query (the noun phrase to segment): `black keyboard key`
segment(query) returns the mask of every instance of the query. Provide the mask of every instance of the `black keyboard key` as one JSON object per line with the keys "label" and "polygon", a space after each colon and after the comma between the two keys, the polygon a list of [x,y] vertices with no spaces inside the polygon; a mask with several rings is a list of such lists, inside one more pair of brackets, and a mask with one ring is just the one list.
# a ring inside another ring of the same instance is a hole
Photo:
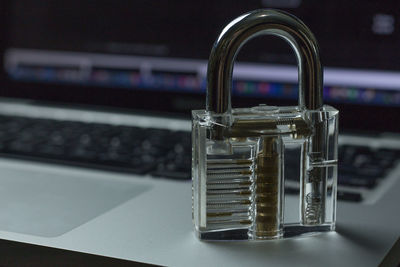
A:
{"label": "black keyboard key", "polygon": [[380,178],[384,175],[385,171],[385,169],[378,165],[374,164],[367,164],[362,167],[356,167],[351,165],[347,165],[341,164],[343,165],[339,165],[339,174],[344,174],[362,177],[375,177],[376,179]]}
{"label": "black keyboard key", "polygon": [[359,177],[352,175],[344,174],[340,174],[339,172],[338,177],[338,185],[341,185],[353,187],[361,187],[372,188],[376,185],[377,181],[377,179],[368,177]]}
{"label": "black keyboard key", "polygon": [[346,164],[351,165],[356,167],[360,167],[364,164],[372,162],[374,159],[374,152],[369,147],[361,146],[344,145],[339,148],[339,163],[342,164]]}
{"label": "black keyboard key", "polygon": [[86,148],[79,146],[71,149],[67,155],[68,157],[68,159],[70,159],[78,161],[83,161],[94,162],[97,158],[97,153],[88,149],[84,149]]}
{"label": "black keyboard key", "polygon": [[174,179],[183,180],[191,180],[191,154],[187,152],[184,146],[179,145],[175,145],[173,150],[169,151],[163,159],[158,163],[156,169],[150,174],[156,177],[166,177]]}
{"label": "black keyboard key", "polygon": [[33,154],[34,150],[34,146],[32,144],[17,140],[16,140],[9,143],[7,149],[9,151],[13,151],[24,154]]}
{"label": "black keyboard key", "polygon": [[389,168],[393,167],[394,163],[398,161],[400,158],[400,149],[380,149],[376,151],[375,155],[377,162],[377,164],[383,168]]}
{"label": "black keyboard key", "polygon": [[348,145],[344,145],[339,147],[338,156],[339,161],[339,165],[346,164],[351,165],[356,152],[356,148],[353,147]]}
{"label": "black keyboard key", "polygon": [[182,171],[176,170],[170,170],[167,168],[165,169],[160,170],[158,169],[156,170],[151,172],[151,175],[155,177],[164,177],[176,180],[191,180],[191,172],[186,170]]}
{"label": "black keyboard key", "polygon": [[362,199],[362,195],[359,193],[348,192],[338,191],[337,194],[337,198],[340,200],[348,201],[353,202],[360,202],[364,199]]}
{"label": "black keyboard key", "polygon": [[362,146],[353,146],[348,145],[341,147],[339,155],[338,184],[343,185],[357,187],[363,187],[372,188],[377,185],[379,179],[384,178],[389,168],[394,165],[396,153],[395,150],[391,150],[385,149],[375,150],[371,148]]}
{"label": "black keyboard key", "polygon": [[379,178],[383,178],[383,177],[385,173],[385,169],[381,167],[378,165],[371,164],[367,164],[357,170],[357,175],[360,177],[365,177],[378,179]]}

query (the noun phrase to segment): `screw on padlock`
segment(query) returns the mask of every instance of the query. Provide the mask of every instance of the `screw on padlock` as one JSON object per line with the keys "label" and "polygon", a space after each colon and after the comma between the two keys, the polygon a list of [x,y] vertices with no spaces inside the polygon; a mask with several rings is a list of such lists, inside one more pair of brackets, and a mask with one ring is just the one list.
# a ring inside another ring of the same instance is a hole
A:
{"label": "screw on padlock", "polygon": [[[196,232],[201,239],[225,240],[240,239],[274,239],[283,237],[286,230],[294,229],[298,233],[333,230],[335,226],[337,169],[338,110],[322,104],[322,71],[316,39],[304,23],[290,14],[276,10],[258,10],[242,15],[226,26],[212,48],[207,71],[207,100],[206,110],[192,111],[193,121],[192,135],[193,141],[192,175],[193,179],[193,219]],[[263,106],[251,108],[231,108],[231,94],[233,63],[242,45],[252,38],[264,34],[274,35],[282,38],[288,42],[294,50],[297,58],[299,77],[299,99],[298,106],[290,107],[279,107]],[[289,222],[284,217],[284,213],[293,211],[289,204],[295,197],[285,198],[284,193],[284,155],[287,147],[294,144],[301,146],[301,160],[298,180],[300,184],[298,203],[298,220]]]}

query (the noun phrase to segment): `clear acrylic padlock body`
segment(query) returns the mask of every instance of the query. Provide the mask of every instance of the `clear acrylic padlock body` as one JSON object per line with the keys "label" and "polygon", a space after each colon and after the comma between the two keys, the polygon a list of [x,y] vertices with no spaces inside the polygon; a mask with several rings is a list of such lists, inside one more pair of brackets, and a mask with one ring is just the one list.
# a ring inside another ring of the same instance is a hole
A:
{"label": "clear acrylic padlock body", "polygon": [[[319,110],[301,110],[297,107],[274,107],[264,106],[242,109],[233,109],[230,114],[216,115],[204,110],[193,111],[192,139],[193,217],[196,233],[201,240],[251,240],[274,239],[308,232],[334,230],[335,225],[337,172],[338,110],[326,105]],[[301,148],[298,175],[299,193],[297,199],[297,214],[289,220],[285,221],[285,192],[284,188],[285,178],[285,159],[286,147],[297,146]]]}

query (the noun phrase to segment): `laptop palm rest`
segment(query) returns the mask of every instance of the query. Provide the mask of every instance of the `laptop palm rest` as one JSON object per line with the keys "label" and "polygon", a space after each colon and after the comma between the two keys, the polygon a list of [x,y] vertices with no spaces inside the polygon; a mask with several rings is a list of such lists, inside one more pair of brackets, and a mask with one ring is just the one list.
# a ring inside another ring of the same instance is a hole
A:
{"label": "laptop palm rest", "polygon": [[0,230],[46,237],[55,237],[67,232],[150,189],[150,185],[137,182],[111,173],[81,170],[72,168],[67,168],[0,159]]}

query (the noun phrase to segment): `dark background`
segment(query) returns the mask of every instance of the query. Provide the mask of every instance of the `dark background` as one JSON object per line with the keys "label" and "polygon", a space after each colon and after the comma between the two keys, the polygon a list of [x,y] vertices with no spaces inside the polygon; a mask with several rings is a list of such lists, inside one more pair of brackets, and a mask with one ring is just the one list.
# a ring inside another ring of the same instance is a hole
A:
{"label": "dark background", "polygon": [[[277,7],[298,16],[309,26],[319,41],[323,66],[365,69],[375,69],[400,71],[400,2],[396,1],[359,0],[355,1],[336,0],[332,1],[267,0],[261,1],[144,1],[103,0],[69,1],[53,1],[49,0],[31,1],[1,1],[1,11],[0,34],[5,37],[0,39],[2,48],[11,47],[75,51],[167,57],[207,59],[213,42],[226,24],[236,17],[250,10],[267,7]],[[56,101],[67,105],[86,104],[108,107],[128,108],[132,110],[148,109],[150,104],[153,111],[166,111],[188,115],[191,109],[204,108],[206,97],[187,93],[172,94],[145,90],[133,90],[75,85],[61,85],[12,82],[2,73],[0,93],[4,96],[34,99],[44,101]],[[340,120],[342,129],[375,131],[382,130],[399,131],[399,108],[334,103],[341,112]],[[282,64],[295,64],[295,58],[289,46],[284,41],[268,36],[263,36],[250,41],[239,53],[238,60]],[[395,18],[393,34],[378,34],[373,31],[374,20],[378,14],[390,14]],[[285,100],[264,100],[240,97],[233,100],[234,106],[247,106],[264,102],[281,105],[294,105],[297,101]]]}

